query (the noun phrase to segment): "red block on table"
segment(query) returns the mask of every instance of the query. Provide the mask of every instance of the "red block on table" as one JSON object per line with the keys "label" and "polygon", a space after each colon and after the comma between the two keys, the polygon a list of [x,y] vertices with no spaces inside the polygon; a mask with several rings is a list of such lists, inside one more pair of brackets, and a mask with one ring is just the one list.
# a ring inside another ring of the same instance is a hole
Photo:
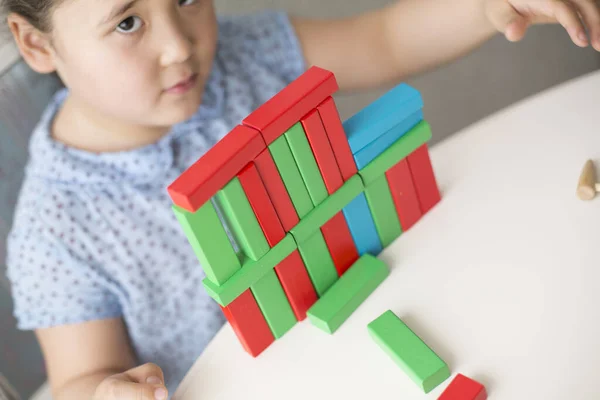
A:
{"label": "red block on table", "polygon": [[253,161],[263,182],[285,232],[289,231],[299,222],[299,218],[290,197],[278,171],[277,167],[268,149],[266,149]]}
{"label": "red block on table", "polygon": [[248,289],[227,306],[221,308],[225,316],[229,322],[242,345],[247,352],[254,357],[257,356],[274,342],[274,337],[250,289]]}
{"label": "red block on table", "polygon": [[306,134],[328,192],[331,195],[343,185],[343,180],[333,151],[319,113],[317,110],[313,110],[300,120]]}
{"label": "red block on table", "polygon": [[344,129],[336,106],[333,98],[330,97],[318,106],[318,110],[324,125],[331,146],[334,152],[337,163],[341,172],[342,176],[345,182],[357,173],[357,167]]}
{"label": "red block on table", "polygon": [[254,128],[261,132],[265,141],[268,146],[285,132],[311,110],[315,108],[325,99],[338,90],[338,84],[332,72],[313,66],[277,94],[255,110],[242,121],[243,124]]}
{"label": "red block on table", "polygon": [[342,211],[340,211],[331,219],[321,227],[321,230],[337,271],[339,276],[342,276],[354,263],[359,257],[354,241]]}
{"label": "red block on table", "polygon": [[386,176],[398,215],[403,232],[407,231],[421,218],[422,214],[419,202],[412,178],[411,172],[406,159],[404,159],[386,172]]}
{"label": "red block on table", "polygon": [[412,176],[421,208],[422,214],[426,213],[434,207],[441,199],[441,197],[430,158],[427,144],[424,144],[407,157],[408,163]]}
{"label": "red block on table", "polygon": [[297,249],[275,267],[275,271],[279,279],[293,311],[298,321],[305,320],[307,310],[317,301],[318,297],[298,250]]}
{"label": "red block on table", "polygon": [[236,127],[224,137],[183,173],[168,187],[168,191],[174,203],[190,212],[194,212],[213,196],[241,171],[244,167],[258,156],[266,147],[264,140],[257,130],[241,125]]}
{"label": "red block on table", "polygon": [[479,383],[461,374],[457,374],[457,375],[437,400],[487,400],[487,395],[485,387]]}
{"label": "red block on table", "polygon": [[275,209],[270,199],[266,189],[255,165],[252,163],[246,166],[238,176],[239,181],[259,223],[270,247],[274,247],[280,241],[285,237],[285,233]]}

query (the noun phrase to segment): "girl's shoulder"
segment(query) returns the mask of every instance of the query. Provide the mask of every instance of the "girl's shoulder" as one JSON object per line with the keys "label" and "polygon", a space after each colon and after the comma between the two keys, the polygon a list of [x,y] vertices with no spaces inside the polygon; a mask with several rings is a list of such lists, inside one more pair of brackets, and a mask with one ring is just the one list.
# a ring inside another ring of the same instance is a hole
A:
{"label": "girl's shoulder", "polygon": [[301,46],[289,16],[285,11],[271,9],[240,15],[219,17],[219,35],[217,59],[224,65],[227,72],[236,66],[245,70],[247,74],[251,74],[257,69],[252,66],[265,67],[288,82],[294,79],[305,70],[306,66]]}
{"label": "girl's shoulder", "polygon": [[[283,11],[271,10],[232,16],[219,16],[219,32],[216,53],[209,82],[207,83],[202,105],[196,115],[180,127],[185,131],[201,131],[203,136],[213,143],[221,138],[250,113],[284,88],[307,69],[301,45],[293,27],[290,17]],[[187,135],[188,139],[194,135]]]}

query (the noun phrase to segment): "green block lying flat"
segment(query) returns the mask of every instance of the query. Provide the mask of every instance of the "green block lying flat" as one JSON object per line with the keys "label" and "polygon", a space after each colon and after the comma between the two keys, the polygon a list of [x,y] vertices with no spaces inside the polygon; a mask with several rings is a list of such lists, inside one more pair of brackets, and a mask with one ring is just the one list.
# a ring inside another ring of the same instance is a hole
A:
{"label": "green block lying flat", "polygon": [[262,230],[240,182],[238,178],[234,177],[224,188],[219,191],[217,195],[221,208],[237,242],[244,254],[253,260],[258,260],[268,252],[270,247]]}
{"label": "green block lying flat", "polygon": [[285,136],[311,198],[313,205],[317,206],[328,197],[328,193],[324,181],[302,125],[299,121],[285,133]]}
{"label": "green block lying flat", "polygon": [[269,272],[257,282],[251,286],[251,290],[275,338],[279,339],[296,324],[296,319],[284,291],[274,270]]}
{"label": "green block lying flat", "polygon": [[316,291],[318,296],[322,296],[336,281],[339,277],[325,240],[320,230],[317,230],[310,238],[299,245],[298,249],[303,260],[310,278]]}
{"label": "green block lying flat", "polygon": [[383,247],[386,247],[402,234],[402,230],[399,219],[386,176],[385,174],[378,178],[365,189],[365,192],[369,207],[375,223],[377,231]]}
{"label": "green block lying flat", "polygon": [[223,284],[241,268],[241,264],[213,205],[212,201],[208,201],[194,213],[189,212],[175,205],[172,208],[190,243],[205,273],[208,280],[217,285]]}
{"label": "green block lying flat", "polygon": [[334,333],[380,284],[389,274],[389,270],[384,262],[366,252],[352,265],[330,289],[308,310],[307,314],[312,324],[330,334]]}
{"label": "green block lying flat", "polygon": [[427,122],[423,120],[413,127],[410,131],[400,138],[392,145],[359,172],[366,187],[403,159],[413,152],[423,144],[430,140],[432,136],[430,126]]}
{"label": "green block lying flat", "polygon": [[313,235],[316,231],[345,207],[365,189],[358,174],[350,178],[344,185],[333,194],[325,199],[320,205],[315,208],[290,231],[298,243],[302,243]]}
{"label": "green block lying flat", "polygon": [[203,279],[203,284],[208,294],[218,303],[222,306],[226,306],[254,284],[262,278],[297,248],[296,243],[292,236],[289,234],[274,247],[263,257],[257,261],[250,260],[244,263],[242,267],[233,276],[220,286],[215,284],[207,279]]}
{"label": "green block lying flat", "polygon": [[388,310],[368,325],[368,331],[377,344],[394,360],[426,394],[450,377],[450,371],[445,362],[439,357],[402,321],[392,311]]}
{"label": "green block lying flat", "polygon": [[312,210],[313,204],[292,153],[285,137],[286,136],[282,136],[269,145],[269,150],[273,158],[293,204],[297,212],[300,220]]}

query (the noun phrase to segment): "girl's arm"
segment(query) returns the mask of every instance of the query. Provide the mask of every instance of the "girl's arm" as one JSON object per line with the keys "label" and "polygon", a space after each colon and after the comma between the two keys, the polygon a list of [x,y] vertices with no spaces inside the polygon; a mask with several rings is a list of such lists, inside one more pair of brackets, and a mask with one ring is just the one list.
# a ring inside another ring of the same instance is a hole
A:
{"label": "girl's arm", "polygon": [[485,16],[481,0],[402,0],[386,7],[348,18],[333,20],[322,20],[292,19],[308,64],[322,67],[334,72],[342,90],[353,90],[380,86],[403,80],[412,75],[453,60],[471,51],[497,32]]}
{"label": "girl's arm", "polygon": [[591,42],[596,50],[600,50],[600,3],[593,0],[401,0],[380,9],[352,17],[334,20],[310,20],[298,18],[292,19],[308,64],[321,66],[334,72],[341,90],[352,90],[384,86],[404,80],[408,77],[452,61],[470,52],[489,39],[497,32],[501,32],[511,41],[521,40],[530,25],[542,23],[560,23],[568,33],[574,43],[583,48],[591,43],[586,36],[586,26],[592,38]]}

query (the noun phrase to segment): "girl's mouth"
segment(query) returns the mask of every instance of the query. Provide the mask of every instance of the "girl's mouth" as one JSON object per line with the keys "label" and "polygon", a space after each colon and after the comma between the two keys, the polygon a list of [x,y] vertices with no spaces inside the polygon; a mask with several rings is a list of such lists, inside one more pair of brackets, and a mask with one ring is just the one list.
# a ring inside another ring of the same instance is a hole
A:
{"label": "girl's mouth", "polygon": [[187,79],[181,81],[175,85],[167,89],[166,90],[167,93],[176,94],[182,94],[186,92],[192,88],[195,84],[197,80],[198,74],[196,74],[198,73],[190,75]]}

